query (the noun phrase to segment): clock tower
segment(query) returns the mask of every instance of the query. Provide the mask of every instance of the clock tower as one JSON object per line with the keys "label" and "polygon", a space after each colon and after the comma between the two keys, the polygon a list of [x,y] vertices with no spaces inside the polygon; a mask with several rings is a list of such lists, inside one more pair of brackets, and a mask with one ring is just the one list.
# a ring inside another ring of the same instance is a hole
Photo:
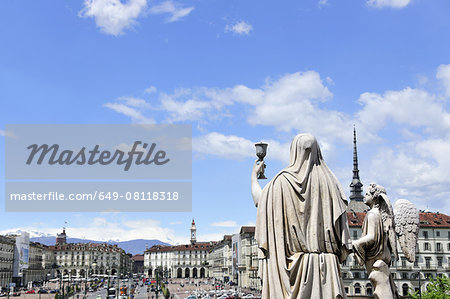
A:
{"label": "clock tower", "polygon": [[191,244],[195,244],[196,242],[196,227],[194,219],[192,221],[191,230],[190,228],[191,236]]}

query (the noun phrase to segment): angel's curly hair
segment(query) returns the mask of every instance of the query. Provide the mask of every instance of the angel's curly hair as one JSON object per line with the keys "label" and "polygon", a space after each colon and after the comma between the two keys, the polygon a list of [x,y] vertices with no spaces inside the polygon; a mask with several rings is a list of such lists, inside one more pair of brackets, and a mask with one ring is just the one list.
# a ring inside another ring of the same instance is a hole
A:
{"label": "angel's curly hair", "polygon": [[388,213],[390,212],[386,202],[379,196],[382,194],[387,195],[386,191],[384,187],[375,183],[370,183],[369,186],[368,191],[372,196],[374,201],[374,205],[379,208],[382,218],[383,222],[385,222],[388,218],[389,217],[393,217]]}

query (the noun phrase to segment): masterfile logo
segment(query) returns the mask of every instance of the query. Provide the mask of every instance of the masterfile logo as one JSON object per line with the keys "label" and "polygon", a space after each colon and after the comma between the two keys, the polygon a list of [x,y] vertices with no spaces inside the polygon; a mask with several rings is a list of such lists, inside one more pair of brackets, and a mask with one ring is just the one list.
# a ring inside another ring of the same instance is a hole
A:
{"label": "masterfile logo", "polygon": [[74,125],[70,124],[56,125],[21,125],[7,125],[6,130],[13,136],[6,138],[6,179],[96,179],[191,179],[192,167],[192,146],[191,125]]}
{"label": "masterfile logo", "polygon": [[6,161],[5,204],[6,211],[140,211],[190,211],[192,194],[192,138],[191,125],[65,125],[7,125],[6,130],[10,133],[10,137],[6,138]]}
{"label": "masterfile logo", "polygon": [[[86,150],[86,147],[82,147],[79,151],[65,150],[60,151],[60,148],[58,144],[54,144],[50,147],[47,143],[42,145],[32,144],[26,148],[31,150],[31,151],[26,164],[30,165],[33,161],[37,154],[37,157],[35,163],[41,165],[47,157],[48,165],[53,165],[57,164],[62,165],[69,165],[73,164],[82,165],[86,164],[91,165],[97,164],[106,165],[116,162],[117,165],[124,165],[124,171],[128,171],[133,161],[133,156],[136,156],[135,165],[149,165],[153,163],[156,165],[163,165],[169,162],[170,158],[166,158],[166,151],[162,150],[159,150],[154,154],[156,143],[149,144],[139,141],[135,141],[130,151],[126,153],[118,149],[113,152],[106,150],[100,151],[100,145],[95,145],[92,150]],[[138,145],[142,145],[146,152],[137,150]]]}

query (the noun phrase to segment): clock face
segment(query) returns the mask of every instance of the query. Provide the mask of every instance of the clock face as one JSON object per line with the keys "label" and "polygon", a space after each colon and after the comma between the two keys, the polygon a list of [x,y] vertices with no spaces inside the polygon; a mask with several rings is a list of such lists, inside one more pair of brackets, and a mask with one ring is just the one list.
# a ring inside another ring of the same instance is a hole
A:
{"label": "clock face", "polygon": [[195,233],[193,231],[192,233],[192,237],[195,237]]}

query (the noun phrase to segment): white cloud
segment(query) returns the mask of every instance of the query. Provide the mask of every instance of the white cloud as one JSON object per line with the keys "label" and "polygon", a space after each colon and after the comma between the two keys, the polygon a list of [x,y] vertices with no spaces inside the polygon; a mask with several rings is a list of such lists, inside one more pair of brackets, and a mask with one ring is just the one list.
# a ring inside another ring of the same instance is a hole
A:
{"label": "white cloud", "polygon": [[[349,116],[340,112],[320,108],[321,104],[331,98],[332,94],[323,83],[318,73],[314,71],[308,71],[284,75],[277,80],[267,82],[263,87],[254,89],[243,85],[237,85],[231,88],[219,89],[202,87],[195,90],[187,89],[176,91],[174,95],[161,94],[160,99],[162,108],[168,112],[170,121],[204,121],[212,117],[225,117],[229,115],[225,108],[233,105],[242,104],[248,106],[247,121],[252,125],[261,125],[272,126],[282,131],[310,132],[322,138],[332,138],[330,139],[347,138],[347,134],[340,128],[345,127],[351,127],[352,123]],[[329,143],[329,139],[323,141]]]}
{"label": "white cloud", "polygon": [[[309,132],[316,135],[325,144],[331,144],[331,141],[338,139],[348,139],[348,134],[340,128],[351,127],[353,123],[350,116],[338,111],[320,108],[322,104],[332,98],[332,94],[324,84],[316,71],[305,71],[285,75],[276,80],[267,80],[266,84],[260,88],[251,88],[244,85],[239,85],[229,88],[220,89],[216,88],[202,87],[192,89],[186,88],[177,89],[171,94],[159,93],[159,106],[150,109],[166,111],[166,122],[196,121],[204,123],[212,120],[216,121],[222,118],[233,117],[227,109],[234,105],[243,105],[246,110],[247,120],[251,125],[259,125],[272,126],[281,131],[290,132]],[[135,119],[139,120],[145,117],[142,109],[138,110],[133,106],[116,103],[108,103],[107,107],[114,109],[123,114],[128,114]]]}
{"label": "white cloud", "polygon": [[238,225],[235,221],[229,220],[228,221],[216,222],[212,223],[211,226],[216,227],[237,227]]}
{"label": "white cloud", "polygon": [[230,135],[227,136],[217,132],[213,132],[206,135],[201,136],[193,139],[193,150],[199,153],[218,156],[224,158],[231,159],[235,159],[239,160],[255,156],[254,143],[251,141],[241,137]]}
{"label": "white cloud", "polygon": [[369,6],[377,8],[391,7],[392,8],[403,8],[410,4],[411,0],[368,0],[367,3]]}
{"label": "white cloud", "polygon": [[319,7],[323,7],[329,5],[329,4],[328,0],[319,0],[319,4],[318,2]]}
{"label": "white cloud", "polygon": [[151,7],[150,9],[150,13],[153,14],[168,14],[170,15],[167,20],[169,22],[174,22],[179,20],[185,17],[191,13],[194,9],[194,7],[182,7],[179,3],[169,0],[160,3]]}
{"label": "white cloud", "polygon": [[[212,102],[198,100],[194,98],[190,98],[186,100],[178,100],[179,95],[173,95],[161,94],[160,98],[161,102],[161,108],[165,110],[169,114],[168,121],[173,122],[190,120],[194,120],[198,121],[204,118],[205,112],[210,110],[214,108]],[[190,94],[185,95],[191,96],[190,91],[186,91]]]}
{"label": "white cloud", "polygon": [[153,93],[157,91],[157,88],[154,86],[149,86],[151,87],[146,88],[144,92],[147,93]]}
{"label": "white cloud", "polygon": [[[213,132],[194,138],[192,142],[194,151],[198,153],[215,156],[226,159],[239,160],[250,158],[256,158],[255,151],[255,143],[260,141],[252,141],[245,138],[233,135],[226,135],[216,132]],[[272,159],[278,160],[284,163],[289,162],[289,152],[290,144],[286,143],[282,144],[276,140],[268,139],[261,140],[268,144],[267,155]]]}
{"label": "white cloud", "polygon": [[450,127],[450,114],[446,112],[445,108],[436,96],[420,89],[414,89],[409,87],[399,91],[387,91],[382,95],[374,93],[365,93],[360,96],[359,101],[363,107],[357,114],[360,123],[371,131],[375,133],[379,131],[391,121],[401,125],[416,128],[422,128],[430,134],[446,133]]}
{"label": "white cloud", "polygon": [[15,137],[18,137],[14,135],[14,133],[10,131],[0,130],[0,136],[9,137],[17,138]]}
{"label": "white cloud", "polygon": [[389,192],[391,201],[398,198],[405,198],[411,200],[418,205],[419,208],[425,209],[431,205],[435,210],[446,211],[450,211],[450,203],[447,199],[450,195],[448,187],[450,174],[450,159],[448,154],[450,151],[450,138],[434,139],[416,140],[397,145],[393,148],[384,147],[378,150],[377,155],[371,159],[369,171],[365,171],[369,175],[367,182],[374,181],[386,187]]}
{"label": "white cloud", "polygon": [[450,64],[445,65],[443,64],[438,67],[436,75],[436,78],[442,82],[447,97],[450,97]]}
{"label": "white cloud", "polygon": [[148,118],[144,116],[141,112],[134,108],[120,103],[105,103],[104,106],[117,112],[121,114],[123,114],[131,118],[133,122],[137,123],[141,123],[152,124],[156,122],[151,118]]}
{"label": "white cloud", "polygon": [[146,7],[147,3],[147,0],[129,0],[124,3],[120,0],[85,0],[83,9],[78,13],[82,17],[90,17],[94,18],[97,26],[105,33],[117,36],[118,35],[123,34],[124,30],[132,27],[136,23],[136,19],[140,16]]}
{"label": "white cloud", "polygon": [[139,98],[129,97],[120,97],[119,96],[118,101],[126,102],[124,103],[128,106],[139,108],[148,108],[151,106],[144,100]]}
{"label": "white cloud", "polygon": [[238,35],[249,35],[250,31],[254,30],[253,29],[252,25],[249,23],[244,21],[240,21],[233,24],[227,24],[225,28],[225,32],[231,32]]}

